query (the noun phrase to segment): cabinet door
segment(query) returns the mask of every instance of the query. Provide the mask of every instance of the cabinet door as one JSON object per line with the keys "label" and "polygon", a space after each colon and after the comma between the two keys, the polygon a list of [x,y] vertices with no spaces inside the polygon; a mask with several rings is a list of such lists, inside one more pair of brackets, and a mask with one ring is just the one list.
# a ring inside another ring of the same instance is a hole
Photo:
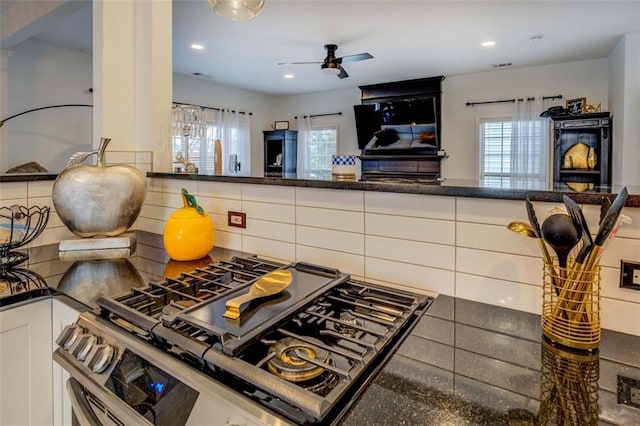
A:
{"label": "cabinet door", "polygon": [[0,311],[0,425],[53,425],[52,382],[52,361],[51,350],[52,346],[51,325],[51,298]]}
{"label": "cabinet door", "polygon": [[[58,364],[49,358],[53,365],[53,413],[55,425],[72,425],[72,417],[71,402],[66,389],[66,383],[69,378],[69,374]],[[74,323],[80,312],[62,301],[58,298],[54,298],[52,304],[52,347],[50,351],[51,355],[57,348],[55,341],[65,326]]]}

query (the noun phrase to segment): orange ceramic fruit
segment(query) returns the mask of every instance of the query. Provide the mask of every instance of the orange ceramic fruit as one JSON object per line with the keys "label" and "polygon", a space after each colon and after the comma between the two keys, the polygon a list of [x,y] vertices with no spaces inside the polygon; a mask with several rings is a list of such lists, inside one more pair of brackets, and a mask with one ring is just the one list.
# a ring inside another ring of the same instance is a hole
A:
{"label": "orange ceramic fruit", "polygon": [[197,203],[194,197],[182,188],[183,208],[174,211],[169,218],[165,226],[163,236],[164,246],[167,253],[172,259],[180,261],[188,261],[202,258],[210,252],[213,247],[215,238],[215,229],[210,217]]}

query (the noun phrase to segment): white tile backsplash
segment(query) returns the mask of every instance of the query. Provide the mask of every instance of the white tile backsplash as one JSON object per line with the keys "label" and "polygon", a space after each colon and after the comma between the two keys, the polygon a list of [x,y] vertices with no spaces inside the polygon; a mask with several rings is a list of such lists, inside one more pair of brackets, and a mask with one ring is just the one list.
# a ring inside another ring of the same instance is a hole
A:
{"label": "white tile backsplash", "polygon": [[455,254],[455,247],[428,243],[367,235],[365,238],[365,248],[366,256],[376,258],[393,260],[401,262],[443,269],[454,270]]}
{"label": "white tile backsplash", "polygon": [[378,213],[388,215],[392,215],[427,218],[450,220],[455,220],[455,205],[456,201],[455,197],[435,196],[422,196],[414,194],[407,194],[376,192],[365,192],[365,211],[368,213]]}
{"label": "white tile backsplash", "polygon": [[365,217],[366,235],[374,235],[401,239],[435,243],[449,245],[454,245],[456,232],[455,227],[455,222],[451,221],[392,215],[366,213]]}
{"label": "white tile backsplash", "polygon": [[9,206],[16,203],[12,202],[9,204],[4,201],[8,200],[25,199],[28,197],[28,186],[26,182],[9,182],[5,183],[0,183],[0,202],[2,202],[2,206]]}
{"label": "white tile backsplash", "polygon": [[340,210],[363,211],[364,207],[364,194],[362,191],[338,190],[315,188],[308,188],[298,187],[294,189],[296,195],[295,201],[297,206],[304,206],[326,208]]}
{"label": "white tile backsplash", "polygon": [[165,179],[163,182],[163,192],[168,193],[176,194],[180,195],[182,188],[185,188],[190,194],[195,196],[199,195],[198,192],[198,186],[199,182],[192,180],[185,180],[181,179],[177,180],[169,179]]}
{"label": "white tile backsplash", "polygon": [[[456,203],[456,217],[457,221],[491,224],[505,226],[510,222],[515,221],[522,221],[528,223],[528,218],[524,202],[520,201],[515,202],[507,200],[467,198],[459,197]],[[542,214],[542,209],[537,207],[538,216]],[[540,203],[534,203],[535,208]]]}
{"label": "white tile backsplash", "polygon": [[456,281],[455,288],[456,296],[461,298],[528,312],[538,314],[541,312],[542,300],[542,287],[533,285],[512,282],[484,276],[466,274],[458,272],[455,276]]}
{"label": "white tile backsplash", "polygon": [[296,220],[295,213],[296,208],[292,205],[286,204],[280,204],[260,202],[250,201],[242,201],[241,205],[237,210],[244,212],[247,216],[247,218],[294,224]]}
{"label": "white tile backsplash", "polygon": [[53,181],[34,181],[32,182],[28,182],[28,195],[31,199],[31,197],[51,197],[52,193],[53,185]]}
{"label": "white tile backsplash", "polygon": [[[216,246],[239,250],[280,261],[302,261],[335,267],[357,279],[449,295],[534,313],[540,313],[541,300],[542,263],[537,242],[507,231],[506,226],[511,221],[528,222],[524,202],[518,201],[372,192],[170,179],[148,179],[148,190],[144,208],[134,228],[162,235],[167,216],[182,206],[181,188],[186,187],[209,213],[216,227]],[[608,246],[602,260],[601,315],[604,328],[640,335],[640,323],[632,321],[640,305],[640,292],[619,287],[620,259],[640,261],[640,208],[625,208],[622,212],[632,218],[632,225],[623,225]],[[50,195],[53,181],[5,183],[0,184],[0,205],[22,204],[26,206],[47,203],[52,206]],[[51,244],[73,236],[52,210],[47,228],[31,246]],[[227,227],[228,210],[246,212],[248,229]],[[599,205],[583,206],[592,234],[598,231]],[[560,204],[535,202],[536,212],[541,223],[549,210]],[[136,154],[137,163],[144,159]]]}
{"label": "white tile backsplash", "polygon": [[508,230],[505,226],[463,222],[456,222],[456,246],[462,247],[516,254],[531,256],[540,256],[541,250],[537,239],[525,237]]}
{"label": "white tile backsplash", "polygon": [[542,279],[542,263],[541,258],[516,255],[482,250],[461,248],[459,246],[456,250],[456,271],[493,278],[535,285],[541,285]]}
{"label": "white tile backsplash", "polygon": [[637,320],[638,312],[638,304],[622,301],[610,299],[602,299],[601,304],[601,327],[607,329],[613,330],[634,335],[640,336],[640,321]]}
{"label": "white tile backsplash", "polygon": [[251,184],[242,184],[242,199],[248,201],[256,201],[269,203],[286,204],[294,204],[294,198],[295,190],[293,187],[281,186],[274,186]]}
{"label": "white tile backsplash", "polygon": [[242,251],[258,255],[270,259],[288,262],[294,261],[295,257],[295,244],[278,241],[262,238],[252,237],[254,236],[242,235]]}
{"label": "white tile backsplash", "polygon": [[200,195],[197,199],[200,206],[207,211],[211,213],[227,216],[229,211],[242,211],[242,201],[235,199],[216,198],[205,196]]}
{"label": "white tile backsplash", "polygon": [[360,234],[302,226],[296,226],[296,240],[297,244],[333,250],[339,252],[345,252],[360,255],[364,255],[364,235]]}
{"label": "white tile backsplash", "polygon": [[242,196],[242,192],[241,185],[232,183],[220,182],[201,181],[198,183],[199,187],[199,195],[223,199],[228,199],[241,200]]}
{"label": "white tile backsplash", "polygon": [[453,296],[454,294],[454,272],[446,270],[433,268],[376,258],[365,257],[365,276],[376,280],[403,285],[412,288]]}
{"label": "white tile backsplash", "polygon": [[364,214],[359,212],[321,208],[297,206],[295,210],[295,222],[299,225],[359,233],[364,233]]}
{"label": "white tile backsplash", "polygon": [[364,279],[364,256],[345,253],[340,253],[338,256],[333,250],[327,250],[314,247],[310,247],[298,244],[296,247],[296,261],[311,263],[328,266],[339,269],[342,272],[351,274],[354,279]]}
{"label": "white tile backsplash", "polygon": [[258,220],[247,218],[246,228],[241,232],[245,235],[286,242],[291,243],[295,243],[296,230],[295,225],[277,222]]}
{"label": "white tile backsplash", "polygon": [[230,249],[241,251],[242,249],[242,235],[239,233],[232,233],[224,231],[220,231],[216,230],[214,246]]}

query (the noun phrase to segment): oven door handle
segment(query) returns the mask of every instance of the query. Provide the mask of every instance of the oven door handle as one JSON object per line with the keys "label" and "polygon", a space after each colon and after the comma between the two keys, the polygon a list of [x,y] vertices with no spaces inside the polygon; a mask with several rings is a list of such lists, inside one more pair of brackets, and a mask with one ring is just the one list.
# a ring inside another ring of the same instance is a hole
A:
{"label": "oven door handle", "polygon": [[101,423],[94,413],[88,402],[84,396],[83,388],[77,380],[72,377],[68,379],[66,386],[71,402],[74,414],[81,425],[102,426]]}

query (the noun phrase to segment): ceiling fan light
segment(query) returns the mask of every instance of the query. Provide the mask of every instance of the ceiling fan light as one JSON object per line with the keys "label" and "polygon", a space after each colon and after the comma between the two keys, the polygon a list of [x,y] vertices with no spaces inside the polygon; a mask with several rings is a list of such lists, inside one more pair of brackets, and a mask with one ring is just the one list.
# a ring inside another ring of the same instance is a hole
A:
{"label": "ceiling fan light", "polygon": [[338,64],[332,63],[325,63],[321,65],[321,72],[328,75],[335,75],[333,76],[340,74],[340,68]]}
{"label": "ceiling fan light", "polygon": [[263,8],[265,0],[209,0],[209,3],[216,13],[228,19],[236,21],[246,21],[254,19]]}

